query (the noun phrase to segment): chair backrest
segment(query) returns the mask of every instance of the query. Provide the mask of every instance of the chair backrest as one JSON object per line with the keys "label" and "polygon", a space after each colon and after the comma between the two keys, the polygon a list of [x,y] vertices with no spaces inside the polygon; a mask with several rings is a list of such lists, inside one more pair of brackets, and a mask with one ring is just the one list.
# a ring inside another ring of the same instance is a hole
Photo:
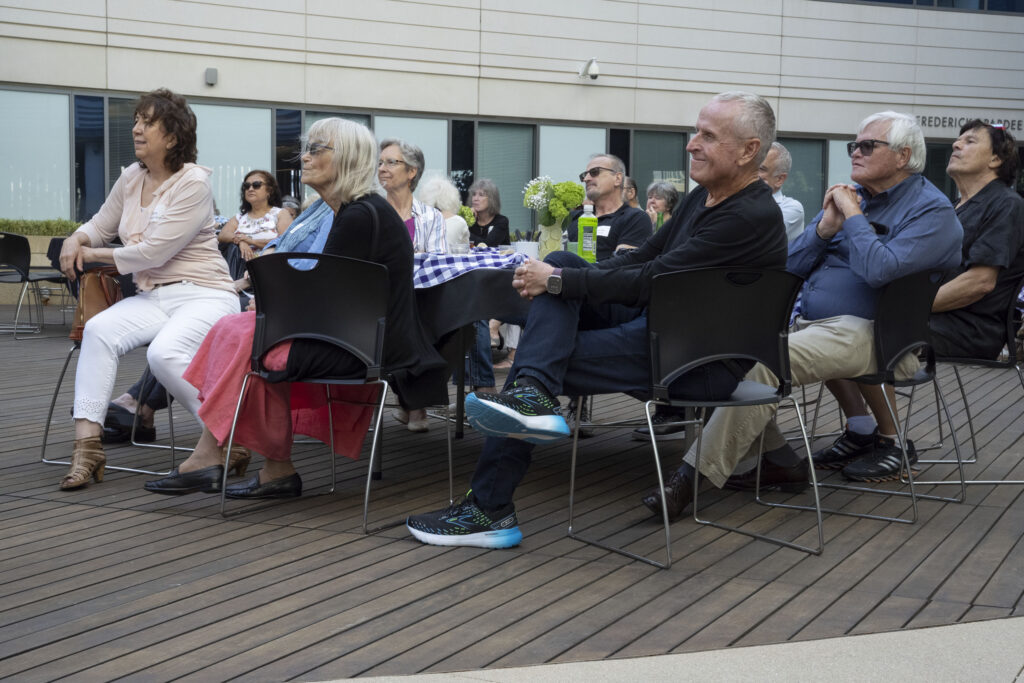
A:
{"label": "chair backrest", "polygon": [[[257,317],[253,343],[252,364],[253,371],[265,373],[261,358],[275,345],[289,339],[315,339],[335,345],[351,353],[367,366],[367,380],[380,378],[389,290],[388,270],[381,264],[332,255],[299,253],[275,253],[250,260],[248,269],[254,292]],[[301,260],[306,265],[314,261],[311,269],[294,268],[289,260]]]}
{"label": "chair backrest", "polygon": [[934,353],[931,346],[928,320],[934,299],[942,280],[943,271],[921,271],[897,279],[882,287],[878,299],[874,324],[874,340],[879,373],[887,375],[887,381],[892,381],[894,371],[900,359],[907,353],[923,347],[926,352],[926,368],[930,374],[934,372]]}
{"label": "chair backrest", "polygon": [[780,382],[780,395],[787,395],[791,388],[787,337],[790,313],[802,283],[802,278],[785,271],[748,268],[717,267],[679,271],[656,276],[652,283],[652,293],[648,311],[648,329],[651,347],[653,392],[656,398],[667,399],[669,385],[684,373],[710,362],[747,359],[762,363],[772,371]]}
{"label": "chair backrest", "polygon": [[28,278],[31,260],[31,250],[29,242],[25,236],[6,232],[0,232],[0,266],[8,266],[18,271],[23,278]]}

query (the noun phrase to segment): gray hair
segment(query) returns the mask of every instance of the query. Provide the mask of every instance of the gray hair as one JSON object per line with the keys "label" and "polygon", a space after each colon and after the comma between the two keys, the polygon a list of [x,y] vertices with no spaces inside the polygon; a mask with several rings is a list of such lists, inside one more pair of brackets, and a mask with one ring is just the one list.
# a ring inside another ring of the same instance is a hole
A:
{"label": "gray hair", "polygon": [[776,118],[769,102],[763,97],[752,93],[740,91],[728,91],[716,95],[711,101],[729,102],[738,101],[742,104],[741,114],[734,123],[734,129],[737,134],[755,137],[760,140],[761,146],[755,162],[758,166],[763,162],[776,136]]}
{"label": "gray hair", "polygon": [[434,175],[426,180],[418,192],[420,201],[441,211],[453,214],[457,214],[461,205],[461,200],[458,190],[450,180],[443,176]]}
{"label": "gray hair", "polygon": [[363,125],[352,121],[335,117],[315,121],[302,141],[305,149],[311,140],[333,148],[332,162],[337,176],[325,191],[326,195],[344,204],[370,193],[376,188],[377,149],[373,134]]}
{"label": "gray hair", "polygon": [[866,127],[877,122],[886,122],[890,124],[887,134],[889,147],[895,151],[908,147],[911,151],[911,155],[906,168],[910,173],[920,173],[925,169],[926,155],[926,147],[924,134],[916,119],[910,115],[889,110],[870,115],[861,122],[858,133],[862,133]]}
{"label": "gray hair", "polygon": [[778,151],[774,173],[777,175],[788,174],[792,167],[792,158],[791,154],[785,146],[778,142],[772,142],[771,149]]}
{"label": "gray hair", "polygon": [[589,161],[592,161],[598,158],[605,158],[609,160],[611,169],[616,173],[622,174],[625,181],[626,173],[626,167],[622,160],[618,157],[609,153],[596,153],[589,156]]}
{"label": "gray hair", "polygon": [[666,211],[671,214],[679,198],[679,193],[673,184],[666,181],[655,181],[650,184],[647,189],[646,194],[648,198],[653,196],[666,202]]}
{"label": "gray hair", "polygon": [[470,200],[475,192],[481,192],[488,198],[488,207],[489,211],[496,215],[500,213],[501,205],[500,194],[498,188],[494,182],[487,178],[481,178],[473,183],[469,189]]}
{"label": "gray hair", "polygon": [[425,160],[422,150],[417,146],[401,139],[393,138],[381,141],[379,149],[382,153],[384,149],[391,146],[397,146],[404,161],[408,167],[416,170],[416,173],[410,181],[410,190],[415,190],[423,175],[425,164]]}

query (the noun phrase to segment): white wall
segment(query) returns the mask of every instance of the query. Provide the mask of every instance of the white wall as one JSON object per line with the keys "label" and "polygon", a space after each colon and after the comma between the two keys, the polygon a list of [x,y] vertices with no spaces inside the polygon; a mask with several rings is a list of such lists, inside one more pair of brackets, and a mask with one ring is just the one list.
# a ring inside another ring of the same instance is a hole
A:
{"label": "white wall", "polygon": [[[1024,16],[805,0],[660,0],[656,2],[616,0],[296,0],[220,0],[216,2],[164,0],[0,0],[0,82],[136,92],[163,85],[191,96],[387,110],[603,123],[692,126],[699,108],[710,94],[728,89],[751,89],[768,97],[776,107],[782,133],[849,135],[864,115],[887,107],[937,118],[926,134],[953,138],[958,127],[942,120],[976,115],[1020,121],[1024,115]],[[575,71],[590,57],[598,57],[602,76],[596,81],[579,81]],[[209,66],[219,69],[219,84],[206,87],[202,75]]]}

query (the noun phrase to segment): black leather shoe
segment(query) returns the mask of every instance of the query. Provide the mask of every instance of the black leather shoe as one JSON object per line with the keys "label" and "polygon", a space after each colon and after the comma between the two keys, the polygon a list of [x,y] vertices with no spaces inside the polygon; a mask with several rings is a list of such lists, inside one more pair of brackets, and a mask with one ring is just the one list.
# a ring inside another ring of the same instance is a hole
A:
{"label": "black leather shoe", "polygon": [[[761,490],[779,490],[787,492],[801,492],[809,486],[808,473],[806,463],[789,468],[785,468],[763,458],[761,468]],[[722,488],[743,491],[754,491],[756,486],[756,467],[745,473],[729,477]]]}
{"label": "black leather shoe", "polygon": [[155,480],[147,481],[144,486],[145,490],[152,492],[169,495],[180,495],[197,492],[210,493],[216,493],[220,491],[224,470],[221,464],[181,474],[176,467],[168,476]]}
{"label": "black leather shoe", "polygon": [[[131,440],[131,426],[126,427],[118,425],[113,427],[107,426],[103,427],[101,435],[101,442],[106,444],[121,443],[127,442]],[[135,438],[138,443],[149,443],[156,440],[156,432],[155,427],[147,427],[140,424],[136,428]]]}
{"label": "black leather shoe", "polygon": [[225,494],[227,498],[238,499],[267,499],[300,497],[302,490],[302,482],[298,473],[278,478],[262,484],[259,481],[259,473],[245,481],[232,484],[226,487]]}
{"label": "black leather shoe", "polygon": [[[687,506],[693,501],[693,481],[691,477],[676,470],[664,484],[667,504],[667,508],[669,520],[673,521],[679,518]],[[656,487],[642,499],[643,504],[660,520],[662,515],[661,496],[661,491]]]}

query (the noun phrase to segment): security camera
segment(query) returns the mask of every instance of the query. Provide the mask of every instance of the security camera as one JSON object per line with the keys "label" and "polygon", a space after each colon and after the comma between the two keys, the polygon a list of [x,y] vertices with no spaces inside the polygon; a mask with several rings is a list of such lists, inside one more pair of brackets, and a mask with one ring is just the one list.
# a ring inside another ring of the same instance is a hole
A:
{"label": "security camera", "polygon": [[588,77],[592,80],[596,80],[600,74],[600,69],[598,64],[596,58],[591,58],[580,68],[579,75],[581,79],[583,78]]}

